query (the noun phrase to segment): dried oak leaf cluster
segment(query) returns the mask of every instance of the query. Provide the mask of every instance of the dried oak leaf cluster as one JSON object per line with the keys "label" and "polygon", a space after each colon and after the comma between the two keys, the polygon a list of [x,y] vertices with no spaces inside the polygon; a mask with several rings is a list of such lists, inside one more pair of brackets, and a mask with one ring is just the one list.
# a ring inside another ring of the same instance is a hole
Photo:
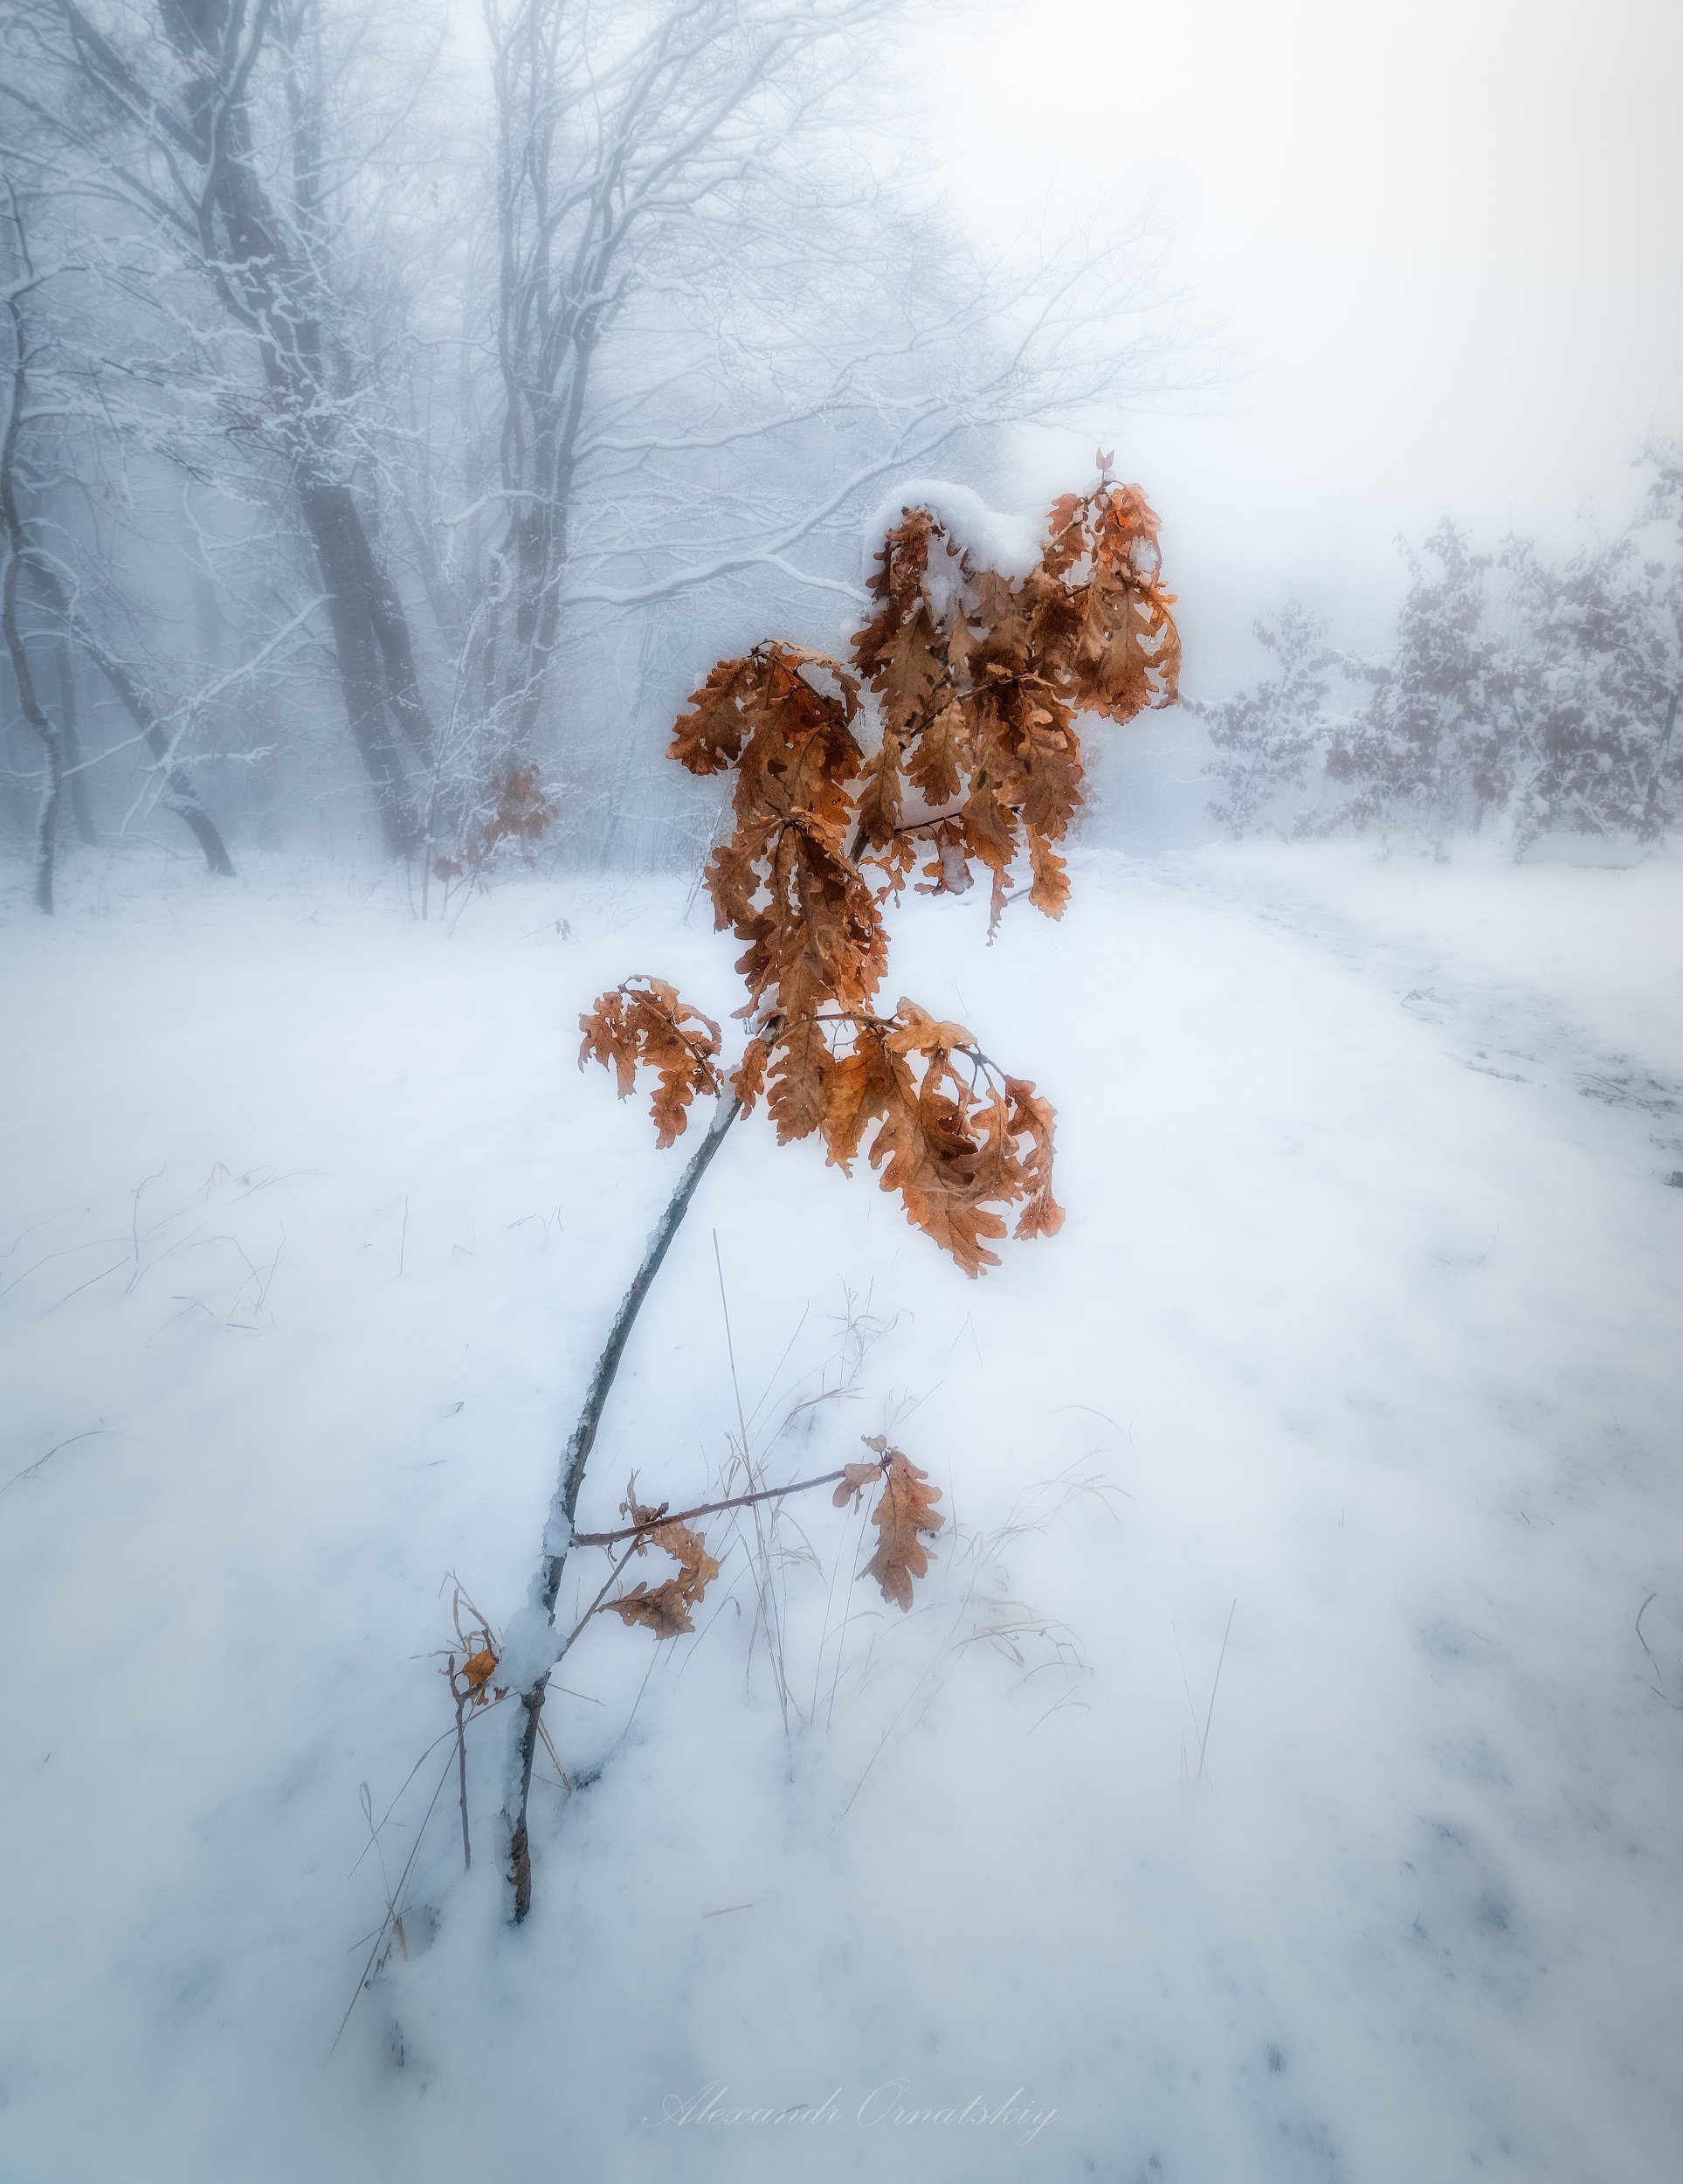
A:
{"label": "dried oak leaf cluster", "polygon": [[[904,999],[889,1016],[875,1006],[888,960],[883,909],[921,865],[921,892],[960,893],[987,873],[996,923],[1024,865],[1030,898],[1045,915],[1060,916],[1069,890],[1060,845],[1085,799],[1079,713],[1124,722],[1176,698],[1179,642],[1160,575],[1156,520],[1140,491],[1107,480],[1053,506],[1040,559],[1017,579],[980,567],[927,509],[908,507],[876,557],[873,614],[852,641],[853,667],[776,641],[717,666],[676,724],[671,754],[698,775],[734,770],[733,830],[714,851],[705,874],[718,923],[741,940],[748,1044],[729,1085],[745,1111],[763,1098],[781,1142],[819,1135],[830,1162],[846,1169],[862,1150],[908,1215],[972,1276],[993,1264],[1013,1210],[1017,1236],[1055,1234],[1064,1217],[1051,1192],[1053,1110],[1028,1082],[1000,1070],[962,1026],[935,1019]],[[583,1019],[583,1055],[616,1067],[623,1096],[639,1062],[659,1071],[654,1112],[664,1145],[681,1131],[693,1095],[719,1089],[717,1030],[659,981],[638,978],[604,996]]]}
{"label": "dried oak leaf cluster", "polygon": [[717,1094],[723,1082],[715,1063],[721,1040],[718,1024],[686,1005],[671,985],[657,978],[638,977],[627,980],[599,999],[593,1012],[580,1019],[584,1036],[580,1060],[595,1060],[616,1071],[619,1097],[626,1097],[633,1089],[637,1068],[645,1065],[658,1072],[652,1108],[659,1149],[668,1147],[686,1127],[688,1105],[698,1092]]}
{"label": "dried oak leaf cluster", "polygon": [[[878,1531],[878,1545],[859,1575],[875,1579],[885,1600],[909,1611],[914,1580],[927,1574],[929,1553],[924,1543],[943,1526],[945,1518],[933,1508],[942,1491],[928,1484],[928,1475],[879,1435],[866,1438],[874,1460],[845,1465],[840,1473],[803,1483],[803,1489],[838,1479],[833,1498],[835,1507],[858,1506],[861,1495],[873,1487],[881,1489],[872,1518]],[[666,1517],[667,1504],[649,1507],[637,1501],[634,1479],[619,1510],[630,1526],[639,1528],[629,1553],[642,1554],[651,1545],[663,1549],[679,1565],[677,1574],[652,1587],[646,1580],[601,1603],[600,1612],[617,1614],[628,1626],[640,1625],[661,1640],[693,1632],[692,1611],[721,1568],[700,1532],[681,1518]],[[738,1501],[709,1505],[727,1509],[742,1505]]]}
{"label": "dried oak leaf cluster", "polygon": [[450,881],[470,874],[479,875],[504,847],[535,843],[545,835],[559,815],[558,807],[535,765],[511,764],[494,776],[488,784],[483,808],[462,844],[459,856],[438,855],[432,867],[438,878]]}
{"label": "dried oak leaf cluster", "polygon": [[645,1580],[604,1604],[604,1612],[617,1613],[627,1626],[642,1625],[660,1639],[693,1632],[692,1608],[698,1605],[707,1587],[720,1572],[721,1564],[707,1552],[703,1537],[688,1524],[675,1519],[659,1523],[663,1510],[639,1504],[631,1491],[620,1509],[630,1524],[647,1527],[636,1540],[631,1552],[641,1555],[651,1544],[662,1549],[679,1565],[677,1575],[651,1587]]}
{"label": "dried oak leaf cluster", "polygon": [[884,733],[859,812],[869,855],[897,891],[918,860],[920,832],[928,837],[924,880],[932,892],[962,891],[978,864],[991,876],[993,918],[1004,908],[1013,872],[1026,854],[1032,902],[1050,916],[1060,915],[1069,889],[1059,848],[1084,799],[1085,768],[1075,715],[1091,711],[1123,724],[1144,710],[1176,702],[1179,640],[1161,580],[1156,519],[1138,488],[1104,482],[1090,494],[1065,496],[1053,506],[1040,562],[1018,581],[978,568],[928,511],[910,508],[885,540],[871,588],[879,611],[854,639],[853,659],[879,701]]}

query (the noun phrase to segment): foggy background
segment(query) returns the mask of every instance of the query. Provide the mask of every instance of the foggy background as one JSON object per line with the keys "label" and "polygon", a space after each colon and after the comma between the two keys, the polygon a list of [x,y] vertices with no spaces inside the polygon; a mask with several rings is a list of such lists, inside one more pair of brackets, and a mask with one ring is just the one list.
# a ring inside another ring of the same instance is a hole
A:
{"label": "foggy background", "polygon": [[1683,148],[1675,101],[1683,68],[1683,14],[1654,0],[1617,0],[1590,15],[1555,0],[1365,0],[1181,1],[1153,10],[1046,0],[979,19],[971,36],[931,42],[928,79],[942,119],[939,153],[962,203],[990,222],[1029,226],[1076,204],[1101,218],[1155,202],[1165,237],[1163,268],[1224,384],[1117,427],[1119,466],[1146,480],[1160,508],[1189,631],[1187,688],[1206,695],[1254,664],[1248,625],[1292,588],[1326,601],[1348,642],[1375,641],[1404,586],[1395,536],[1418,537],[1449,512],[1489,539],[1514,528],[1563,542],[1584,513],[1614,527],[1636,501],[1632,463],[1651,436],[1675,431],[1683,402],[1683,265],[1678,241]]}
{"label": "foggy background", "polygon": [[[1678,2184],[1683,1694],[1683,348],[1677,0],[0,0],[0,1586],[12,1649],[0,1704],[0,2170],[3,2184],[686,2183]],[[898,1451],[939,1498],[876,1499],[861,1448]]]}
{"label": "foggy background", "polygon": [[[1652,0],[1617,0],[1591,17],[1558,0],[1341,3],[1336,0],[1198,0],[1128,11],[1093,0],[1047,0],[1031,10],[997,9],[962,39],[933,33],[921,76],[941,123],[935,149],[968,217],[1031,240],[1072,205],[1101,221],[1143,210],[1161,239],[1162,280],[1185,340],[1183,376],[1115,425],[1118,467],[1145,481],[1160,510],[1186,645],[1185,692],[1221,699],[1266,665],[1252,625],[1293,594],[1319,608],[1338,644],[1378,653],[1408,580],[1398,535],[1417,543],[1447,514],[1492,548],[1514,530],[1562,551],[1584,534],[1617,532],[1640,502],[1637,456],[1683,416],[1683,269],[1675,208],[1683,201],[1683,137],[1675,107],[1683,70],[1683,15]],[[1102,757],[1107,833],[1137,850],[1208,837],[1204,741],[1185,715],[1146,722]],[[1086,456],[1077,434],[1020,438],[1012,480],[1032,495]]]}
{"label": "foggy background", "polygon": [[[1636,459],[1683,417],[1683,296],[1673,233],[1683,158],[1672,107],[1683,47],[1676,10],[1625,0],[1588,19],[1567,7],[1192,0],[1142,15],[1067,0],[1023,9],[827,0],[788,19],[754,5],[392,9],[376,0],[289,0],[264,10],[23,0],[5,18],[0,242],[12,287],[18,630],[40,723],[0,661],[0,831],[24,860],[68,830],[80,846],[173,835],[166,815],[190,791],[233,847],[400,854],[424,884],[528,825],[567,860],[684,867],[706,841],[713,809],[664,763],[666,729],[712,660],[771,630],[835,648],[858,613],[861,529],[898,478],[951,475],[1024,512],[1087,480],[1097,443],[1159,509],[1194,707],[1106,741],[1099,770],[1105,838],[1146,850],[1209,837],[1206,729],[1197,715],[1266,671],[1252,625],[1295,597],[1351,658],[1380,662],[1409,577],[1400,551],[1449,515],[1486,554],[1518,531],[1548,557],[1617,536],[1643,501]],[[245,244],[196,236],[194,155],[177,169],[200,35],[238,64],[271,229],[291,237],[277,301],[217,290]],[[671,176],[604,256],[594,303],[569,265],[640,38],[689,40],[633,121],[634,162]],[[259,328],[297,318],[326,330],[282,397]],[[538,263],[532,207],[553,186],[563,248]],[[342,495],[358,538],[329,539],[321,495]],[[542,142],[542,177],[504,190],[526,144]],[[509,63],[536,24],[541,67]]]}

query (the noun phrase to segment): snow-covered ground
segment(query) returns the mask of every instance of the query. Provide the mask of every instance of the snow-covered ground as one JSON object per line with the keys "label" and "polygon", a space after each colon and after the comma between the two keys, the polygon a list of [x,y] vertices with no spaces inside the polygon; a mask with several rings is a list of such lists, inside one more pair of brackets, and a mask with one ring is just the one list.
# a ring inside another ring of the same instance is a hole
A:
{"label": "snow-covered ground", "polygon": [[[539,1789],[536,1911],[518,1935],[502,1925],[493,1818],[507,1709],[472,1724],[473,1869],[465,1876],[439,1650],[452,1641],[449,1572],[498,1624],[525,1587],[558,1448],[618,1295],[681,1158],[575,1059],[578,1010],[623,974],[658,971],[717,1015],[732,1006],[731,952],[674,886],[511,884],[445,929],[415,924],[383,882],[260,865],[237,885],[93,872],[52,924],[10,895],[0,936],[1,1569],[10,1664],[0,1704],[0,2180],[15,2184],[294,2184],[301,2178],[1063,2180],[1661,2184],[1681,2146],[1679,1765],[1683,1757],[1683,872],[1443,865],[1334,847],[1079,861],[1076,904],[1059,927],[1017,905],[991,950],[971,903],[910,905],[888,985],[961,1020],[1058,1103],[1066,1231],[968,1283],[873,1185],[742,1123],[712,1170],[638,1332],[587,1486],[587,1523],[610,1523],[633,1467],[645,1498],[699,1499],[742,1428],[774,1479],[831,1469],[884,1429],[941,1482],[951,1516],[923,1607],[905,1619],[853,1581],[861,1521],[810,1495],[778,1520],[764,1602],[747,1524],[693,1638],[665,1645],[600,1618],[569,1659],[549,1717],[576,1792]],[[404,1888],[408,1959],[357,1983],[434,1790],[439,1798]]]}

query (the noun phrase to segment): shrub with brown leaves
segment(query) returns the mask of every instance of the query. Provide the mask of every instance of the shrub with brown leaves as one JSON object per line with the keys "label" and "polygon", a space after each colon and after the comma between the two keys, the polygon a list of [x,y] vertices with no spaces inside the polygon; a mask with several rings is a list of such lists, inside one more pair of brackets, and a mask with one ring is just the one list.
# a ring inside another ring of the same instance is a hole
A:
{"label": "shrub with brown leaves", "polygon": [[[1064,1218],[1051,1190],[1053,1109],[1029,1082],[1000,1070],[962,1026],[937,1020],[906,999],[887,1016],[873,1006],[888,964],[883,909],[918,868],[922,892],[961,893],[985,873],[996,924],[1020,871],[1037,909],[1060,916],[1069,891],[1062,845],[1085,799],[1080,714],[1125,722],[1176,698],[1179,641],[1161,578],[1156,520],[1138,488],[1102,480],[1093,490],[1055,503],[1039,561],[1017,580],[978,566],[931,513],[908,507],[876,556],[873,614],[852,642],[852,666],[775,640],[715,667],[675,726],[671,755],[700,776],[734,771],[733,826],[706,868],[717,925],[741,940],[748,1042],[729,1082],[744,1112],[763,1101],[781,1142],[819,1135],[830,1161],[846,1169],[862,1150],[912,1221],[973,1275],[993,1264],[1013,1211],[1018,1237],[1055,1234]],[[659,1072],[653,1108],[663,1146],[682,1133],[695,1092],[717,1089],[718,1031],[656,980],[617,988],[583,1018],[584,1054],[617,1069],[622,1096],[644,1062]]]}
{"label": "shrub with brown leaves", "polygon": [[[783,1143],[817,1135],[829,1161],[846,1170],[862,1152],[912,1221],[973,1277],[996,1263],[1000,1239],[1054,1234],[1065,1218],[1051,1190],[1054,1110],[1031,1083],[998,1067],[968,1030],[902,998],[890,1014],[877,1000],[888,965],[884,909],[911,880],[929,894],[960,893],[987,874],[992,930],[1021,877],[1036,908],[1059,917],[1069,895],[1063,845],[1085,799],[1081,715],[1121,722],[1176,701],[1180,649],[1156,549],[1157,522],[1138,488],[1112,482],[1103,457],[1097,487],[1054,504],[1038,559],[1017,577],[980,565],[929,509],[907,505],[877,553],[870,617],[852,638],[852,665],[776,640],[715,666],[675,725],[671,755],[698,776],[732,772],[731,827],[704,874],[719,927],[738,937],[747,1041],[734,1070],[723,1069],[719,1027],[656,978],[625,979],[582,1018],[582,1057],[613,1068],[624,1097],[645,1068],[656,1073],[652,1111],[662,1147],[683,1134],[698,1094],[722,1094],[724,1102],[673,1192],[609,1335],[562,1462],[531,1600],[551,1637],[562,1572],[571,1545],[661,1546],[679,1565],[675,1576],[608,1596],[621,1564],[592,1607],[666,1638],[685,1634],[719,1565],[688,1519],[839,1481],[838,1504],[880,1480],[869,1575],[905,1611],[943,1520],[927,1474],[879,1437],[874,1462],[671,1515],[626,1500],[624,1531],[590,1535],[572,1531],[583,1472],[631,1326],[700,1178],[735,1116],[763,1104]],[[526,1917],[533,1885],[527,1812],[549,1666],[525,1680],[511,1800],[505,1809],[514,1919]]]}
{"label": "shrub with brown leaves", "polygon": [[535,764],[509,764],[492,778],[483,796],[482,805],[466,832],[457,856],[438,855],[432,863],[433,874],[447,882],[470,875],[479,881],[499,855],[511,851],[530,861],[530,845],[541,840],[555,821],[559,808]]}

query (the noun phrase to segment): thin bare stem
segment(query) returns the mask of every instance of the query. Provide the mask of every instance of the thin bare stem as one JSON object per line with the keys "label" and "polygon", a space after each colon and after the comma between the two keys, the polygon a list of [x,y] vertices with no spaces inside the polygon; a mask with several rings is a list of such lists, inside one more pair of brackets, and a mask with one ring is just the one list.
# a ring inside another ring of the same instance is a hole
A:
{"label": "thin bare stem", "polygon": [[1205,1775],[1207,1750],[1215,1704],[1237,1603],[1236,1598],[1230,1609],[1199,1746],[1198,1776]]}
{"label": "thin bare stem", "polygon": [[[743,1108],[734,1092],[721,1100],[702,1142],[686,1167],[652,1236],[637,1273],[624,1296],[586,1393],[580,1415],[562,1455],[558,1482],[544,1533],[544,1554],[529,1597],[551,1624],[567,1554],[575,1538],[573,1523],[586,1464],[596,1441],[601,1418],[638,1317],[703,1176]],[[549,1671],[547,1668],[521,1696],[522,1720],[504,1808],[514,1923],[521,1923],[530,1910],[532,1881],[528,1815],[532,1773]],[[866,829],[859,823],[847,854],[856,865],[867,843]]]}
{"label": "thin bare stem", "polygon": [[[631,1546],[615,1564],[590,1607],[577,1622],[557,1654],[555,1666],[565,1656],[593,1617],[604,1606],[610,1590],[637,1550]],[[555,1756],[546,1735],[545,1740],[552,1757]]]}
{"label": "thin bare stem", "polygon": [[[455,1701],[456,1717],[455,1731],[459,1773],[459,1789],[465,1870],[471,1870],[472,1857],[468,1807],[465,1727],[465,1709],[467,1703],[467,1693],[458,1691]],[[452,1686],[454,1664],[452,1661]]]}
{"label": "thin bare stem", "polygon": [[610,1532],[576,1534],[575,1544],[583,1546],[606,1546],[673,1523],[686,1523],[693,1518],[808,1490],[822,1485],[836,1483],[844,1477],[844,1470],[839,1469],[806,1480],[759,1490],[706,1503],[671,1514],[663,1510],[642,1523]]}

